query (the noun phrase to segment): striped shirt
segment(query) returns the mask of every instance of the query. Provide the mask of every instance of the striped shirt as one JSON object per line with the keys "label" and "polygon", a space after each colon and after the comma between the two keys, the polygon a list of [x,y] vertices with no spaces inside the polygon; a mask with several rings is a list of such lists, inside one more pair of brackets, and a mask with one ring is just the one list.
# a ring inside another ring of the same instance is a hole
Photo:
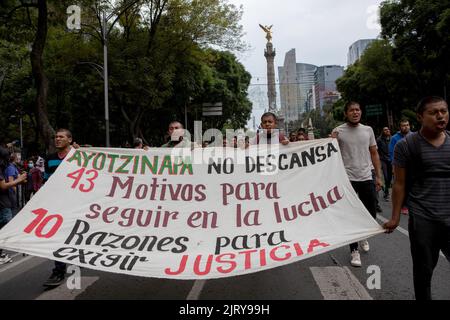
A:
{"label": "striped shirt", "polygon": [[[441,146],[436,147],[431,144],[419,133],[412,133],[418,135],[417,141],[421,159],[413,159],[405,139],[398,142],[394,150],[394,158],[393,165],[402,168],[410,168],[413,162],[417,164],[422,160],[422,172],[421,179],[415,179],[410,187],[406,204],[412,214],[434,220],[450,219],[450,205],[449,201],[450,197],[450,138],[447,134],[444,142]],[[412,173],[406,172],[407,177]],[[410,145],[410,149],[415,148]]]}

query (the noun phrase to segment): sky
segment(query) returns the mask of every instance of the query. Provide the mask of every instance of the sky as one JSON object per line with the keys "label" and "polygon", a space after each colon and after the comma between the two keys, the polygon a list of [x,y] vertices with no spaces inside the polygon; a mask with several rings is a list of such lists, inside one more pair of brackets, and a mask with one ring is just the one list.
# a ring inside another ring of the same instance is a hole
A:
{"label": "sky", "polygon": [[[253,114],[256,118],[256,125],[258,125],[263,106],[266,102],[267,89],[264,85],[267,81],[266,61],[264,55],[264,51],[266,43],[265,33],[258,24],[272,26],[272,42],[276,50],[275,65],[276,80],[278,77],[277,67],[283,65],[285,53],[295,47],[297,62],[314,64],[318,66],[327,65],[340,65],[346,67],[348,47],[354,42],[360,39],[378,38],[380,31],[377,9],[382,0],[229,0],[228,3],[243,7],[243,16],[241,22],[245,33],[244,40],[251,48],[247,52],[237,54],[239,60],[252,75],[252,81],[249,90],[254,107]],[[277,107],[279,107],[279,94],[277,94]],[[252,126],[251,120],[248,126]]]}

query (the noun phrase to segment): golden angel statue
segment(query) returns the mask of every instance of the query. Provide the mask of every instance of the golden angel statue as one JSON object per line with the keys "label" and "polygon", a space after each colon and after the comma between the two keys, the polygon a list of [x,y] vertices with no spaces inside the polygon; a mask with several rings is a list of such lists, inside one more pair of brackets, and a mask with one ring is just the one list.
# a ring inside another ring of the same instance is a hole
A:
{"label": "golden angel statue", "polygon": [[266,33],[266,40],[267,38],[268,42],[271,42],[272,38],[272,31],[271,29],[273,25],[268,26],[264,26],[260,24],[259,25]]}

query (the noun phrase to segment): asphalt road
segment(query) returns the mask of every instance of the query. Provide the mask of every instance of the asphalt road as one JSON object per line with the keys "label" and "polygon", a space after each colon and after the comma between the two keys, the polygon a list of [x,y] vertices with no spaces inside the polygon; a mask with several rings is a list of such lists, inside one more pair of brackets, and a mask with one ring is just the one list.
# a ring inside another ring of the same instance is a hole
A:
{"label": "asphalt road", "polygon": [[[215,280],[200,281],[182,281],[128,276],[85,269],[81,269],[81,288],[74,288],[73,280],[51,290],[45,290],[42,284],[48,277],[53,266],[52,262],[48,260],[15,253],[9,253],[14,257],[13,262],[0,266],[0,300],[18,299],[23,300],[242,300],[409,300],[414,299],[412,280],[412,267],[407,230],[407,216],[402,216],[400,227],[390,235],[382,234],[369,239],[371,248],[369,253],[361,253],[363,265],[360,269],[350,266],[348,246],[289,265],[248,275]],[[450,300],[450,264],[442,255],[433,276],[432,289],[434,300]],[[383,211],[379,216],[379,223],[384,222],[390,215],[390,203],[380,200]]]}

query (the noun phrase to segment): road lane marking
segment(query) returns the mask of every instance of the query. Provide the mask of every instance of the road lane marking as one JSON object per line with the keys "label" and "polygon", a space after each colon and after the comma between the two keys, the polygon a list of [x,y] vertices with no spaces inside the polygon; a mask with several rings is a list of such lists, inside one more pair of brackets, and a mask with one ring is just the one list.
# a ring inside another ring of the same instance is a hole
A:
{"label": "road lane marking", "polygon": [[321,293],[325,300],[373,300],[373,299],[364,287],[347,267],[338,267],[335,266],[331,267],[311,267],[310,270],[316,283],[318,286]]}
{"label": "road lane marking", "polygon": [[186,299],[187,300],[199,300],[200,296],[206,282],[206,280],[196,280],[194,283],[194,284]]}
{"label": "road lane marking", "polygon": [[[395,229],[400,232],[408,237],[409,237],[409,232],[401,227],[399,226]],[[385,223],[389,221],[389,219],[387,219],[379,215],[377,217],[378,221],[379,220],[383,223]]]}
{"label": "road lane marking", "polygon": [[[394,230],[397,230],[408,237],[409,239],[409,232],[401,227],[399,226]],[[377,216],[377,219],[384,223],[388,222],[389,220],[381,216]],[[440,256],[443,256],[441,257],[446,258],[444,254],[440,251]]]}
{"label": "road lane marking", "polygon": [[81,283],[82,289],[67,289],[67,280],[62,284],[56,288],[48,290],[43,293],[34,300],[75,300],[75,298],[86,290],[90,286],[96,282],[100,277],[81,277]]}

